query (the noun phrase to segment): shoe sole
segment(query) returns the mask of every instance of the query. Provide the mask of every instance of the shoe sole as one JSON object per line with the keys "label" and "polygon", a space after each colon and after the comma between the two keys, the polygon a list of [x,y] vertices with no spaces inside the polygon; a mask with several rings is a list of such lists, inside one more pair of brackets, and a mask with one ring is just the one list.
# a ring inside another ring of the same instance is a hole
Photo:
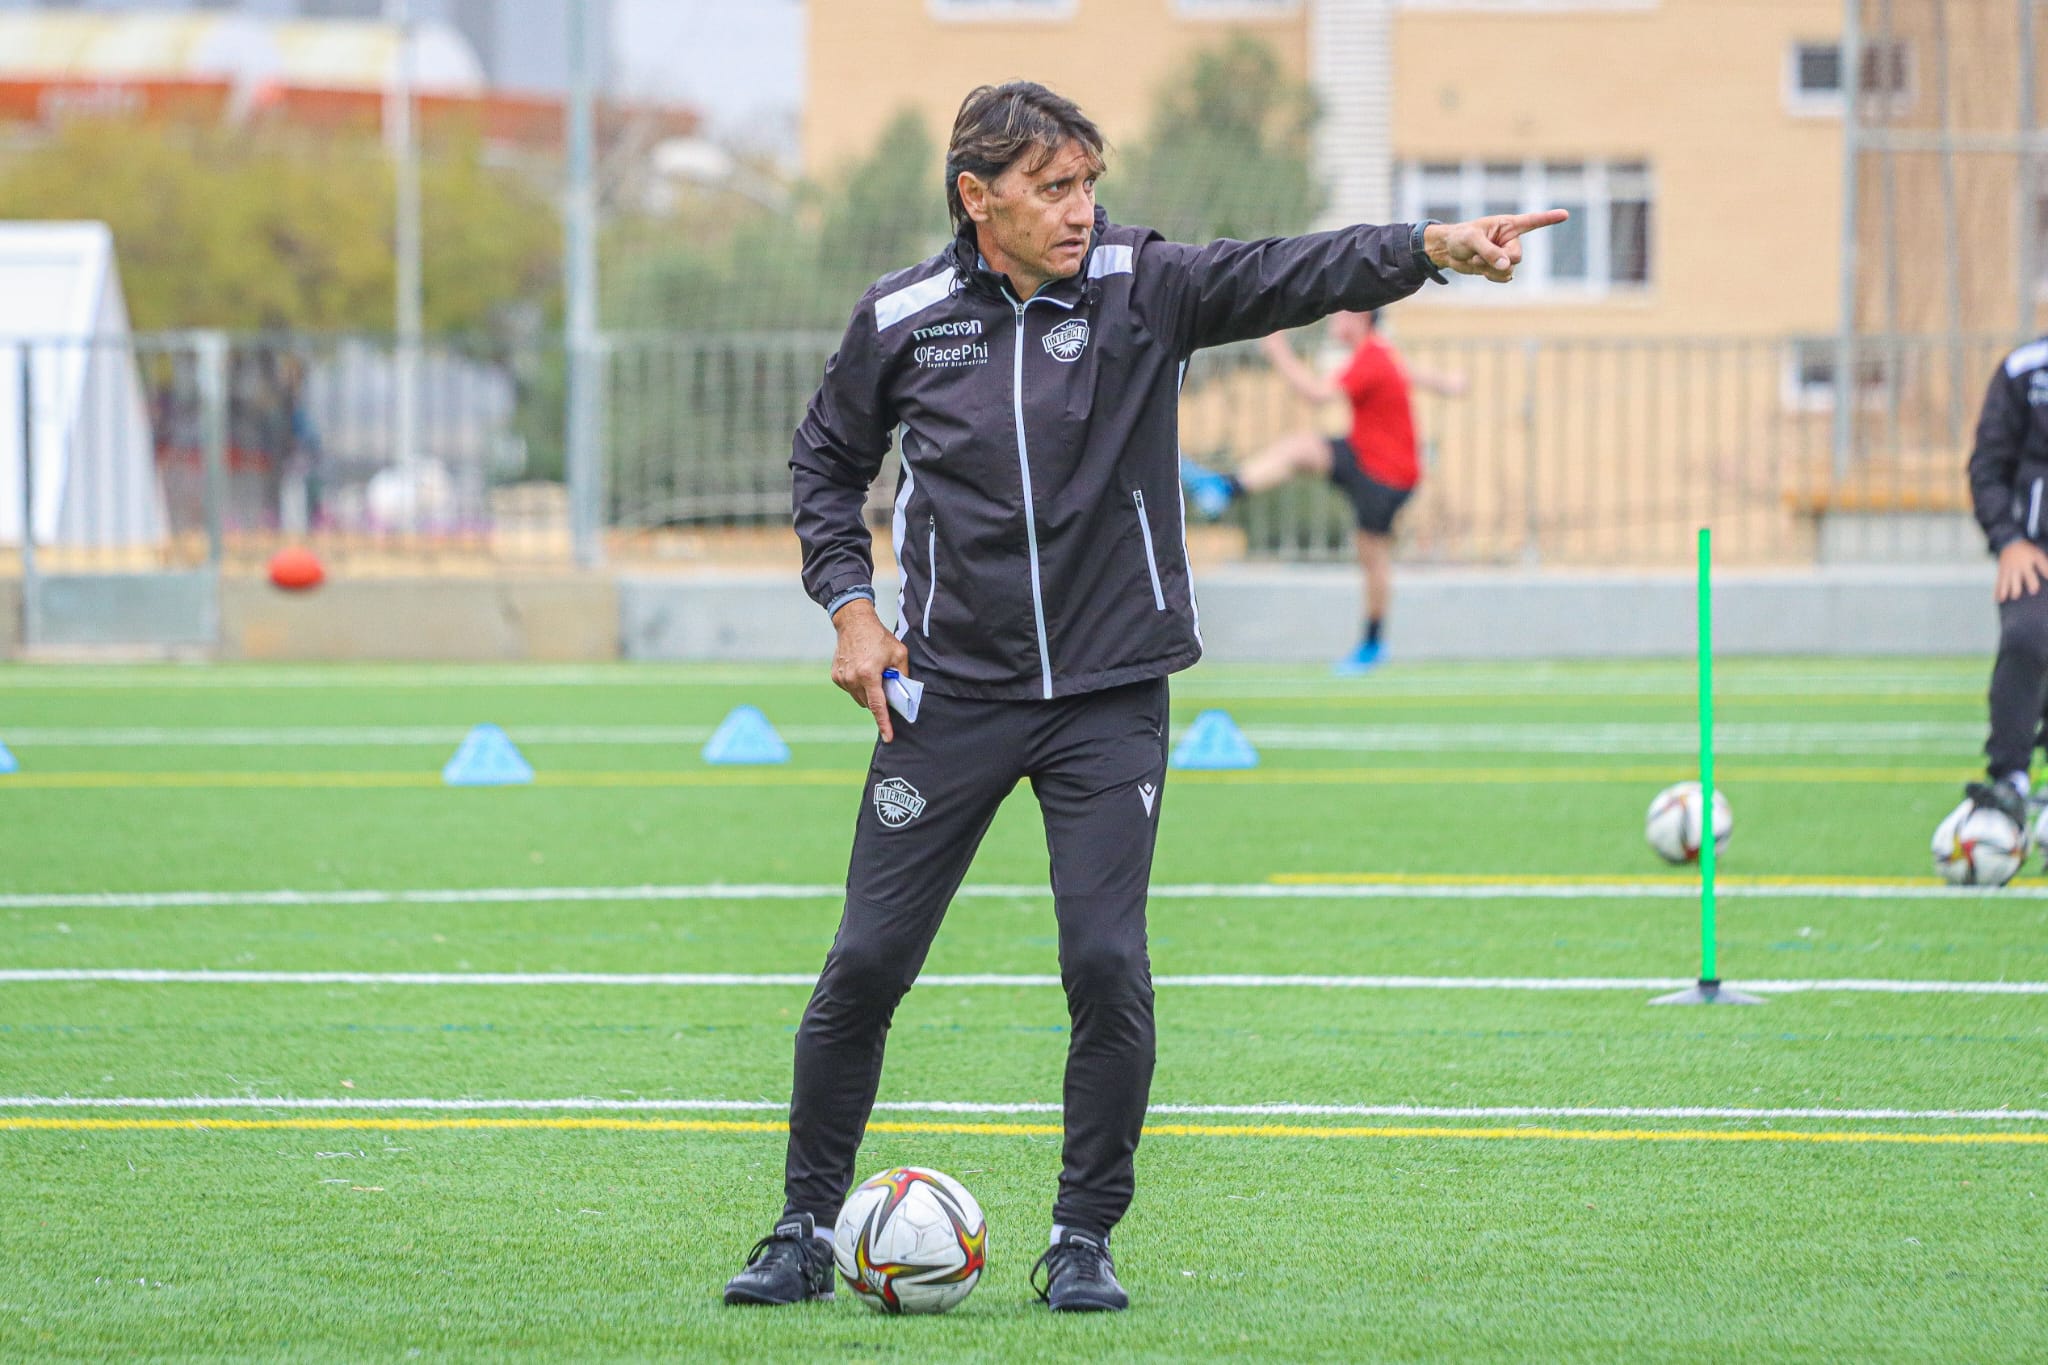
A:
{"label": "shoe sole", "polygon": [[829,1302],[835,1300],[833,1291],[810,1295],[798,1300],[782,1300],[753,1295],[743,1291],[727,1290],[724,1295],[724,1303],[729,1306],[749,1306],[772,1307],[791,1306],[806,1302]]}
{"label": "shoe sole", "polygon": [[1051,1311],[1068,1313],[1079,1312],[1107,1312],[1124,1311],[1129,1305],[1104,1302],[1082,1302],[1060,1305],[1049,1305]]}

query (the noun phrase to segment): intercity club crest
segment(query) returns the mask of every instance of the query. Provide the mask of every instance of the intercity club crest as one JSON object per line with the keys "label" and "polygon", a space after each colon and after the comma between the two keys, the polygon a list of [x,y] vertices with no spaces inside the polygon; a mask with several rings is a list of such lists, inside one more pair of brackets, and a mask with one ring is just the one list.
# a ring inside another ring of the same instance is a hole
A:
{"label": "intercity club crest", "polygon": [[1043,339],[1044,350],[1061,362],[1070,363],[1076,361],[1086,348],[1090,334],[1088,322],[1081,318],[1071,318],[1054,327]]}
{"label": "intercity club crest", "polygon": [[873,800],[878,816],[887,828],[900,828],[914,819],[925,809],[927,802],[911,784],[899,777],[892,777],[877,783],[873,789]]}

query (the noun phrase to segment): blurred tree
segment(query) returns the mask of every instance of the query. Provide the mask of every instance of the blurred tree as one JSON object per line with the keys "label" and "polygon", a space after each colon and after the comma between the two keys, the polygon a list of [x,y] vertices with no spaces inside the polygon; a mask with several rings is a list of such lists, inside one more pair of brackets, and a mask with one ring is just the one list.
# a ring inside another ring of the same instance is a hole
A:
{"label": "blurred tree", "polygon": [[[393,327],[392,178],[390,164],[373,136],[84,121],[0,164],[0,218],[105,220],[112,229],[133,324],[141,330],[196,327],[388,331]],[[487,330],[509,308],[552,304],[558,286],[560,227],[547,198],[511,175],[486,167],[474,143],[430,146],[422,163],[425,325],[435,333]]]}
{"label": "blurred tree", "polygon": [[613,251],[608,258],[606,322],[623,328],[697,331],[842,329],[855,300],[878,275],[911,265],[937,249],[947,235],[938,150],[918,114],[905,110],[888,125],[871,153],[825,186],[804,186],[786,211],[760,207],[735,219],[712,198],[682,209],[668,232],[656,234],[645,223],[630,228],[630,241],[657,244]]}
{"label": "blurred tree", "polygon": [[1119,221],[1149,225],[1173,240],[1204,242],[1220,236],[1247,239],[1305,231],[1323,204],[1313,171],[1311,137],[1319,114],[1311,87],[1287,74],[1270,45],[1243,33],[1216,47],[1200,51],[1160,86],[1146,135],[1102,183],[1101,196]]}

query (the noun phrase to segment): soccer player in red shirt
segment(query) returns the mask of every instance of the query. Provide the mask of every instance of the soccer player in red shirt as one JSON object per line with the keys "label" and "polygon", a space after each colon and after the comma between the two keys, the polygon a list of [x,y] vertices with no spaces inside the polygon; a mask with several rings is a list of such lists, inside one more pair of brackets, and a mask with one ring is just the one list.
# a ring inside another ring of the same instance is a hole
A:
{"label": "soccer player in red shirt", "polygon": [[1264,491],[1303,475],[1327,478],[1349,496],[1356,516],[1358,554],[1365,585],[1366,620],[1360,645],[1336,665],[1340,672],[1364,672],[1384,658],[1383,628],[1391,597],[1393,522],[1420,482],[1421,472],[1410,395],[1411,387],[1455,398],[1465,391],[1464,377],[1417,370],[1407,366],[1377,330],[1377,313],[1342,312],[1331,315],[1332,338],[1351,353],[1346,366],[1330,378],[1318,376],[1298,357],[1284,334],[1268,335],[1262,344],[1277,371],[1300,397],[1313,404],[1347,399],[1353,416],[1347,436],[1327,438],[1312,430],[1294,432],[1253,455],[1232,475],[1218,474],[1184,462],[1184,477],[1198,509],[1214,519],[1239,495]]}

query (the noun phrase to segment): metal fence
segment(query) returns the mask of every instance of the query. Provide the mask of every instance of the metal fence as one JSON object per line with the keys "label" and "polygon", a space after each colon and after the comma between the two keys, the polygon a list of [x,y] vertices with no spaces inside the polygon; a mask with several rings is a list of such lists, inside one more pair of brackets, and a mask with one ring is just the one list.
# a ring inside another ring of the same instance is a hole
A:
{"label": "metal fence", "polygon": [[[609,560],[760,546],[788,556],[788,441],[837,338],[827,334],[607,335],[595,356],[602,396],[601,479],[572,489],[564,478],[564,355],[558,347],[436,343],[407,356],[385,338],[194,334],[0,344],[0,555],[32,552],[43,573],[171,572],[260,559],[287,541],[306,540],[361,570],[573,562],[572,501],[591,498]],[[1417,397],[1426,479],[1403,529],[1405,555],[1429,563],[1624,566],[1683,562],[1694,525],[1711,523],[1730,562],[1795,565],[1848,557],[1892,562],[1972,554],[1962,467],[1979,394],[2007,340],[1939,337],[1860,342],[1855,358],[1855,444],[1847,460],[1832,449],[1834,339],[1419,341],[1403,349],[1411,364],[1463,380],[1461,397]],[[1197,356],[1183,395],[1183,445],[1190,454],[1231,464],[1292,429],[1343,430],[1345,414],[1310,411],[1289,393],[1252,346]],[[1348,513],[1334,490],[1304,483],[1250,500],[1225,523],[1250,556],[1311,560],[1349,557]],[[885,513],[894,474],[885,472],[874,506]]]}

